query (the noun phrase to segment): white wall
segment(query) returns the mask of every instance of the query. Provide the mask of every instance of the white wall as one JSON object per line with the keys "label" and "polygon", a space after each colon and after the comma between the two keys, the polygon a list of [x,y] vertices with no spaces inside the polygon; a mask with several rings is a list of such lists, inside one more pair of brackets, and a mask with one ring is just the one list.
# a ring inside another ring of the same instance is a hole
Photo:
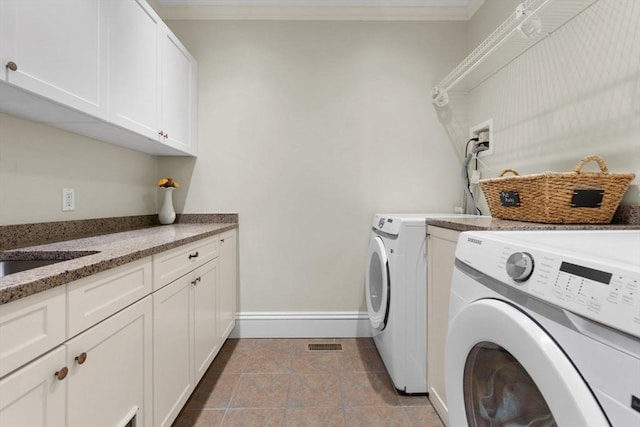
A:
{"label": "white wall", "polygon": [[[496,177],[504,168],[513,168],[521,173],[538,173],[546,171],[570,171],[583,157],[596,153],[604,158],[612,172],[632,172],[640,176],[640,32],[637,27],[640,20],[640,3],[636,0],[600,0],[557,32],[544,40],[471,92],[469,110],[460,110],[453,114],[468,115],[471,126],[493,117],[495,127],[493,156],[483,158],[482,177]],[[470,44],[475,46],[510,13],[515,10],[520,0],[504,1],[487,1],[470,22]],[[640,204],[639,177],[636,178],[622,203],[628,204]]]}
{"label": "white wall", "polygon": [[451,211],[460,201],[459,154],[450,144],[431,103],[430,88],[466,51],[465,23],[210,21],[173,21],[168,23],[199,62],[199,159],[162,159],[161,175],[170,175],[187,184],[176,193],[177,204],[189,212],[238,212],[240,216],[240,312],[315,311],[366,311],[364,300],[364,272],[371,217],[379,211],[412,212]]}
{"label": "white wall", "polygon": [[[152,156],[132,151],[37,123],[0,113],[0,225],[150,214],[157,212],[156,204],[157,192],[155,183],[158,178],[158,161]],[[75,188],[76,210],[71,212],[61,212],[61,191],[63,187]]]}

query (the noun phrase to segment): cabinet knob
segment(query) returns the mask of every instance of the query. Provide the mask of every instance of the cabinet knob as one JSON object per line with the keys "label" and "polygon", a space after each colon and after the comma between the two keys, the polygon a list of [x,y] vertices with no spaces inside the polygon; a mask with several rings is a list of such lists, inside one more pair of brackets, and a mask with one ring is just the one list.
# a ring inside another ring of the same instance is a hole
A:
{"label": "cabinet knob", "polygon": [[163,137],[165,137],[165,133],[161,130],[160,132],[159,130],[159,135]]}
{"label": "cabinet knob", "polygon": [[16,63],[12,61],[10,61],[6,64],[6,68],[12,71],[17,71],[18,67]]}
{"label": "cabinet knob", "polygon": [[219,240],[221,241],[219,242],[224,243],[225,239],[223,238]]}
{"label": "cabinet knob", "polygon": [[66,367],[64,367],[59,370],[60,371],[55,372],[55,377],[59,380],[63,380],[68,374],[68,368]]}
{"label": "cabinet knob", "polygon": [[84,364],[87,358],[87,356],[86,352],[84,352],[79,355],[75,357],[75,361],[80,365]]}
{"label": "cabinet knob", "polygon": [[201,277],[198,277],[192,281],[191,284],[195,286],[196,285],[201,281]]}
{"label": "cabinet knob", "polygon": [[196,250],[195,254],[189,254],[188,259],[197,258],[199,256],[199,252],[197,251]]}
{"label": "cabinet knob", "polygon": [[167,139],[169,138],[169,134],[167,133],[165,133],[164,138]]}

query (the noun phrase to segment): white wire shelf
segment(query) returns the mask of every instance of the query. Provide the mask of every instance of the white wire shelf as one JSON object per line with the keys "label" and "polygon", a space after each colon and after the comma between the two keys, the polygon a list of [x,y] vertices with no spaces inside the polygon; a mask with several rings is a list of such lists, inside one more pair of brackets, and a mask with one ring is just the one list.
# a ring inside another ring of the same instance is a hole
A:
{"label": "white wire shelf", "polygon": [[448,104],[448,93],[455,87],[462,91],[470,91],[504,67],[533,46],[556,31],[576,16],[599,0],[524,0],[507,19],[503,22],[437,85],[432,90],[433,103],[441,107]]}

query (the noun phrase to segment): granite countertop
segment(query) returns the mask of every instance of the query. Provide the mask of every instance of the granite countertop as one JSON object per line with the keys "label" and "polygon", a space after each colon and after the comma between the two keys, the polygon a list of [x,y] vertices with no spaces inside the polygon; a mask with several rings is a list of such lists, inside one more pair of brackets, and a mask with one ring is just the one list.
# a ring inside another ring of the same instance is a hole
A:
{"label": "granite countertop", "polygon": [[500,219],[482,216],[476,217],[444,217],[440,218],[436,217],[431,217],[426,219],[426,225],[436,226],[457,231],[509,230],[591,230],[632,229],[640,229],[640,225],[630,224],[551,224],[527,222]]}
{"label": "granite countertop", "polygon": [[[65,261],[0,277],[0,304],[11,302],[115,267],[232,229],[237,227],[238,223],[181,223],[172,225],[158,226],[129,231],[106,234],[97,236],[8,250],[0,252],[0,260],[64,259]],[[83,255],[74,259],[68,259],[78,255]]]}

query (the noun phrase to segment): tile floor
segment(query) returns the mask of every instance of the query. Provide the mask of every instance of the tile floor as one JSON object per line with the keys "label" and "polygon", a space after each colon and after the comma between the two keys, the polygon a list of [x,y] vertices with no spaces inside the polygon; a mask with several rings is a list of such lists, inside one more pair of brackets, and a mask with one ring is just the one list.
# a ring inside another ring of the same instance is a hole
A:
{"label": "tile floor", "polygon": [[[323,426],[399,426],[442,427],[443,425],[425,396],[404,396],[397,393],[371,339],[242,339],[227,341],[194,392],[175,422],[173,427],[254,426],[290,426],[300,427]],[[308,343],[341,343],[343,351],[308,351]]]}

